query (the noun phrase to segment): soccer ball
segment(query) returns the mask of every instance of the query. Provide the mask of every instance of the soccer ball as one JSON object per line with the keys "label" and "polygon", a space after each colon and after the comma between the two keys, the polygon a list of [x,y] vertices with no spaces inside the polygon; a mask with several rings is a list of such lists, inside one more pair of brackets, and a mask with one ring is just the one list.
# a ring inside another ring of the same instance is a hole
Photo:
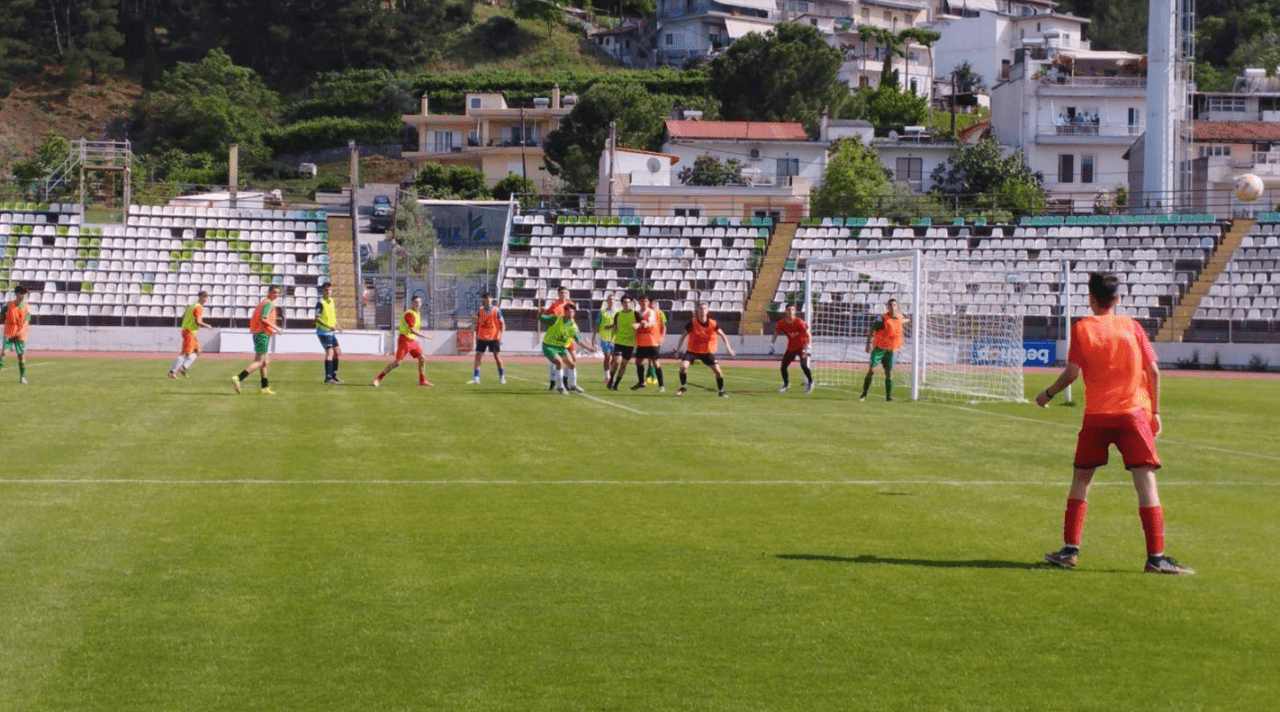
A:
{"label": "soccer ball", "polygon": [[1262,193],[1265,187],[1261,178],[1254,174],[1250,173],[1246,173],[1237,177],[1235,187],[1234,194],[1236,198],[1242,201],[1249,202],[1258,198]]}

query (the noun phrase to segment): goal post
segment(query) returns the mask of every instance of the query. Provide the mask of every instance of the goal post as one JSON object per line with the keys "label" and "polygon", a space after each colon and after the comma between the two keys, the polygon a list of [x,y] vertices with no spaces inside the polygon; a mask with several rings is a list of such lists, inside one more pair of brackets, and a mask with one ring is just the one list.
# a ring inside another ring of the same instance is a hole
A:
{"label": "goal post", "polygon": [[[1023,401],[1023,315],[1019,300],[1012,297],[1016,284],[1005,275],[975,270],[971,264],[926,257],[918,249],[807,260],[805,267],[804,311],[811,333],[811,363],[818,385],[861,392],[868,365],[867,343],[874,324],[887,309],[887,300],[897,299],[901,313],[908,319],[901,348],[895,354],[893,373],[895,392],[909,391],[911,398],[959,402]],[[871,393],[884,394],[883,370],[876,368]]]}

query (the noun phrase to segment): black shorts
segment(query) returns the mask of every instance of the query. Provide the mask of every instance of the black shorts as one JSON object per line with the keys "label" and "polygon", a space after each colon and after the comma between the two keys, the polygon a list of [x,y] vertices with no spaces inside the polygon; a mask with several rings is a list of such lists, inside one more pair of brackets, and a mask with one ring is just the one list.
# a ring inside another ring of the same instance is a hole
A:
{"label": "black shorts", "polygon": [[632,359],[634,355],[635,349],[635,345],[624,345],[614,342],[613,351],[616,358],[620,358],[624,361]]}
{"label": "black shorts", "polygon": [[702,354],[690,352],[686,352],[683,356],[683,361],[691,363],[695,361],[699,361],[709,367],[714,367],[717,363],[714,354],[704,353]]}
{"label": "black shorts", "polygon": [[635,358],[640,359],[653,358],[655,359],[659,357],[658,347],[654,346],[637,346],[635,352]]}
{"label": "black shorts", "polygon": [[483,353],[487,351],[496,354],[500,353],[500,342],[496,340],[476,340],[475,351],[477,353]]}

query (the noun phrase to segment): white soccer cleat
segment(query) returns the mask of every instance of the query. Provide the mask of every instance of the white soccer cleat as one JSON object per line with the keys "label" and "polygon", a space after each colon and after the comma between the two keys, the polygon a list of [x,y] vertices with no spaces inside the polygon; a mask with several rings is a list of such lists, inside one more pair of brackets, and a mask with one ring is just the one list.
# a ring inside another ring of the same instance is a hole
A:
{"label": "white soccer cleat", "polygon": [[776,392],[783,393],[787,392],[788,388],[789,387],[785,385],[778,388]]}
{"label": "white soccer cleat", "polygon": [[499,379],[499,383],[502,384],[506,385],[506,381],[505,377],[500,377]]}
{"label": "white soccer cleat", "polygon": [[805,389],[805,393],[808,394],[814,390],[815,386],[815,381],[809,381],[806,385]]}
{"label": "white soccer cleat", "polygon": [[471,385],[477,385],[481,383],[480,379],[478,378],[472,378],[472,379],[466,382],[466,384]]}
{"label": "white soccer cleat", "polygon": [[372,386],[375,387],[379,387],[380,385],[380,378],[374,378],[372,382]]}

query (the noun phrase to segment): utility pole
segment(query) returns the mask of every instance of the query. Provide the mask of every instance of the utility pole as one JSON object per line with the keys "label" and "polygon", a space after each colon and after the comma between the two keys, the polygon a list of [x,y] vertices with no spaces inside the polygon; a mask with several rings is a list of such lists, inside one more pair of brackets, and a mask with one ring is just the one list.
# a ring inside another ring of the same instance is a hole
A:
{"label": "utility pole", "polygon": [[607,204],[607,215],[614,215],[613,203],[616,185],[616,121],[611,121],[609,125],[609,137],[608,141],[609,157],[608,199]]}
{"label": "utility pole", "polygon": [[[356,194],[358,183],[358,164],[359,155],[355,140],[349,140],[348,144],[349,154],[349,176],[350,186],[348,206],[351,229],[351,238],[353,266],[354,292],[357,302],[357,327],[363,326],[363,306],[360,300],[363,292],[362,285],[362,266],[360,262],[358,219]],[[329,279],[332,281],[332,272]]]}
{"label": "utility pole", "polygon": [[520,135],[522,178],[522,187],[527,185],[526,144],[525,111],[525,107],[520,107]]}
{"label": "utility pole", "polygon": [[953,140],[956,139],[956,102],[957,98],[956,89],[957,89],[955,72],[951,74],[951,84],[950,129]]}

